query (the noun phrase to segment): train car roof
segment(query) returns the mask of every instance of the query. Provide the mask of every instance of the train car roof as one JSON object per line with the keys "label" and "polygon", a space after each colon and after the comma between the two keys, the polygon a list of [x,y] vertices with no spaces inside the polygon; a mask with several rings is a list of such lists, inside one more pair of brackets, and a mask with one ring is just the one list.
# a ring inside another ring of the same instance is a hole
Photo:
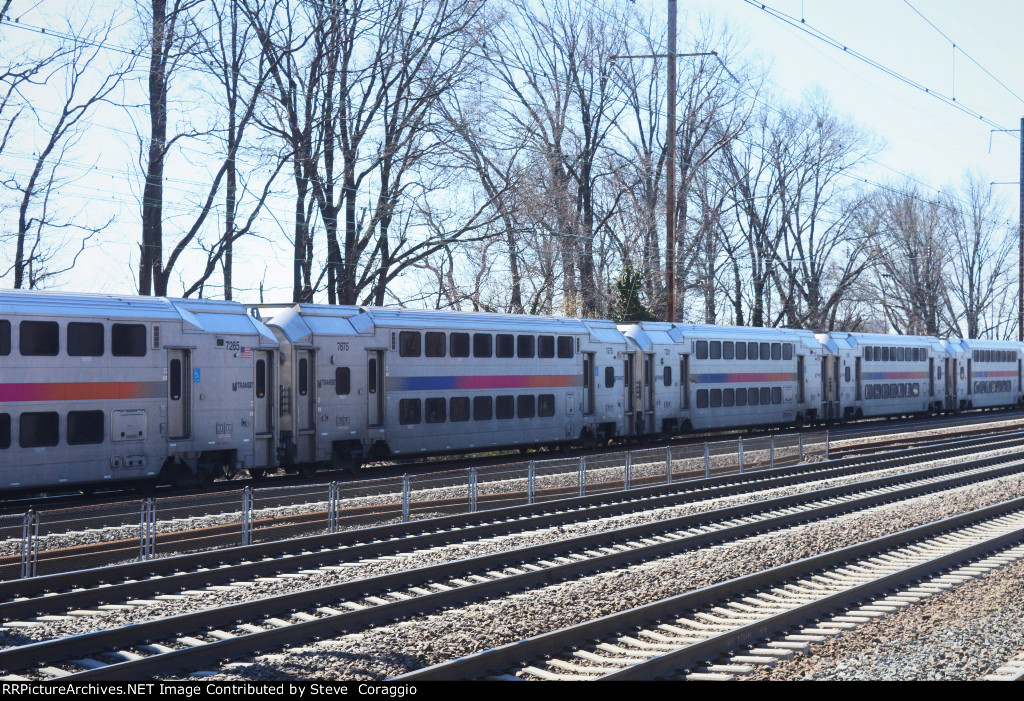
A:
{"label": "train car roof", "polygon": [[160,297],[87,294],[29,290],[0,290],[0,313],[31,316],[60,316],[119,319],[141,321],[182,321],[186,332],[257,334],[276,344],[273,334],[263,323],[251,317],[243,306],[237,303],[217,300],[185,299]]}
{"label": "train car roof", "polygon": [[1001,340],[973,339],[948,339],[954,345],[958,344],[967,349],[978,349],[1019,350],[1024,349],[1024,345],[1017,341]]}
{"label": "train car roof", "polygon": [[620,324],[619,328],[622,333],[634,341],[640,348],[647,349],[655,345],[683,343],[693,339],[713,338],[720,339],[732,339],[746,341],[782,341],[799,342],[806,347],[818,349],[822,346],[810,331],[794,329],[686,324],[680,324],[665,322],[640,322],[633,324]]}
{"label": "train car roof", "polygon": [[946,349],[939,338],[932,336],[901,336],[875,333],[847,332],[831,332],[817,335],[825,345],[831,347],[849,349],[867,345],[909,345],[927,346],[938,353]]}
{"label": "train car roof", "polygon": [[605,320],[440,310],[421,310],[392,307],[363,307],[332,305],[298,304],[282,309],[271,307],[259,307],[260,312],[272,310],[278,312],[266,322],[281,329],[293,343],[312,335],[349,335],[372,332],[377,327],[423,330],[447,330],[563,334],[587,333],[600,342],[625,342],[623,337],[613,322]]}

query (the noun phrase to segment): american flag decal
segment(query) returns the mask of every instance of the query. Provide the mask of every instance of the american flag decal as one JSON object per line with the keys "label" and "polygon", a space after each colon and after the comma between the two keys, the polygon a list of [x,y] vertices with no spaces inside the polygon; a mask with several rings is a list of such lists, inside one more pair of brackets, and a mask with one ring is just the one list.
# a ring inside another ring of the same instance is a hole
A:
{"label": "american flag decal", "polygon": [[251,347],[242,346],[241,349],[240,358],[246,359],[247,358],[251,358]]}

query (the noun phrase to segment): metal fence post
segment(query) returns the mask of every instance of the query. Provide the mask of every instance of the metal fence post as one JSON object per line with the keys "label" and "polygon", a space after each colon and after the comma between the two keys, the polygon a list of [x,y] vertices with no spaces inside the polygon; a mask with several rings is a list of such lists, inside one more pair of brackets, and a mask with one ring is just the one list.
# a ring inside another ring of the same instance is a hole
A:
{"label": "metal fence post", "polygon": [[631,489],[631,472],[632,464],[631,451],[627,451],[626,453],[624,475],[624,489],[627,490]]}
{"label": "metal fence post", "polygon": [[706,440],[704,443],[704,458],[705,478],[710,478],[710,463],[709,444]]}
{"label": "metal fence post", "polygon": [[142,500],[140,512],[140,553],[139,557],[140,561],[147,561],[153,558],[155,554],[155,504],[153,498],[151,497]]}
{"label": "metal fence post", "polygon": [[666,460],[667,484],[671,484],[673,477],[673,472],[672,451],[671,446],[666,446]]}
{"label": "metal fence post", "polygon": [[409,522],[410,510],[410,482],[409,475],[405,474],[402,478],[403,483],[402,490],[402,522],[405,523]]}
{"label": "metal fence post", "polygon": [[531,505],[534,503],[535,495],[535,484],[536,462],[532,459],[529,463],[528,474],[528,497],[527,504]]}
{"label": "metal fence post", "polygon": [[774,436],[770,436],[770,444],[769,448],[770,458],[770,469],[774,469],[775,455],[775,451]]}
{"label": "metal fence post", "polygon": [[825,457],[824,455],[826,461],[830,459],[829,457],[830,447],[830,434],[828,430],[826,430],[825,435]]}
{"label": "metal fence post", "polygon": [[253,513],[253,501],[252,488],[246,485],[243,492],[242,507],[242,545],[252,545]]}
{"label": "metal fence post", "polygon": [[38,538],[39,520],[38,515],[35,511],[30,509],[24,516],[21,552],[21,578],[35,577],[37,573],[38,549]]}
{"label": "metal fence post", "polygon": [[469,513],[475,513],[477,509],[478,483],[477,485],[477,468],[474,466],[469,468],[469,483],[468,487],[469,509]]}
{"label": "metal fence post", "polygon": [[801,432],[798,436],[798,464],[802,464],[804,461],[804,454],[803,437]]}
{"label": "metal fence post", "polygon": [[578,473],[579,496],[581,497],[585,495],[586,485],[586,457],[585,455],[580,458]]}
{"label": "metal fence post", "polygon": [[328,506],[328,531],[331,535],[337,532],[338,520],[338,507],[337,503],[338,495],[338,485],[336,481],[332,481],[329,485]]}
{"label": "metal fence post", "polygon": [[742,473],[744,472],[743,447],[742,435],[738,439],[738,454],[739,472]]}

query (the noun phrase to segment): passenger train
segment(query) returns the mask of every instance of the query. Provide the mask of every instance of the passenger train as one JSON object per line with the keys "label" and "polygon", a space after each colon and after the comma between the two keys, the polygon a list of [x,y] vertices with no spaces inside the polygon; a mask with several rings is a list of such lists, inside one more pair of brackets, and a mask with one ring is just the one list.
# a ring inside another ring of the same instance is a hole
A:
{"label": "passenger train", "polygon": [[323,467],[354,468],[371,459],[541,446],[591,445],[617,439],[671,435],[689,431],[842,421],[864,417],[920,414],[1022,405],[1022,343],[647,322],[621,325],[604,320],[305,304],[247,307],[233,302],[22,291],[0,291],[0,492],[116,484],[201,483],[245,470],[256,477],[275,470],[311,472]]}

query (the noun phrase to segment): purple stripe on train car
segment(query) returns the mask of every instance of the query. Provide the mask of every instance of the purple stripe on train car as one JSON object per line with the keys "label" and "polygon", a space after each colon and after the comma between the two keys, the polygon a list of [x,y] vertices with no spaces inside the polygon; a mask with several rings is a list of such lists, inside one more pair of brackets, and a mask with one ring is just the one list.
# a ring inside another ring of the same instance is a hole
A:
{"label": "purple stripe on train car", "polygon": [[972,373],[975,378],[1014,378],[1018,375],[1016,370],[978,371],[974,370]]}
{"label": "purple stripe on train car", "polygon": [[573,387],[582,386],[583,382],[582,375],[519,375],[517,376],[430,376],[408,377],[388,377],[387,382],[387,390],[400,392],[411,391],[461,391],[503,389],[519,389]]}
{"label": "purple stripe on train car", "polygon": [[928,371],[912,372],[901,372],[895,371],[893,372],[869,372],[863,373],[863,380],[867,381],[878,380],[921,380],[928,379]]}
{"label": "purple stripe on train car", "polygon": [[737,384],[773,382],[788,382],[797,380],[797,373],[709,373],[692,375],[692,380],[699,384]]}

